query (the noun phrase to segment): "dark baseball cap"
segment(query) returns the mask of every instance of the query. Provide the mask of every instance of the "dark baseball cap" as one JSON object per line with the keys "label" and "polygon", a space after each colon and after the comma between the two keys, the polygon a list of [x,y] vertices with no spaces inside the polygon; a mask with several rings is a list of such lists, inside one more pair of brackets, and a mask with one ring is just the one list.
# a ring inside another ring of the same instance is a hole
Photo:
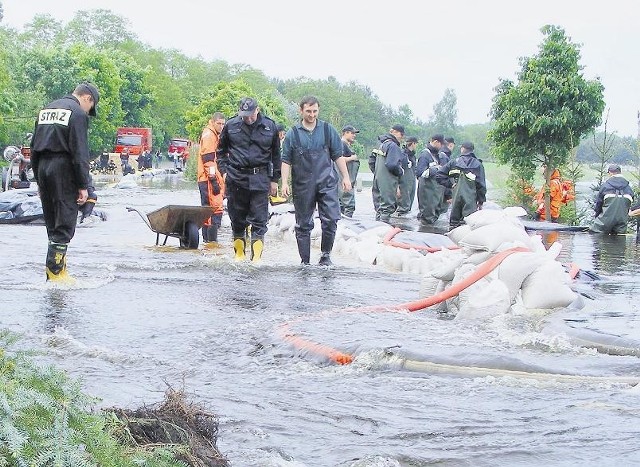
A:
{"label": "dark baseball cap", "polygon": [[391,129],[400,132],[403,136],[405,133],[405,129],[403,125],[396,124],[391,127]]}
{"label": "dark baseball cap", "polygon": [[254,98],[248,97],[244,97],[240,102],[238,116],[245,117],[252,116],[258,106],[257,102]]}
{"label": "dark baseball cap", "polygon": [[351,125],[347,125],[342,128],[342,133],[349,132],[356,134],[359,133],[359,129],[358,131],[354,126]]}
{"label": "dark baseball cap", "polygon": [[281,131],[285,131],[285,126],[282,124],[278,124],[277,123],[276,128],[279,133]]}
{"label": "dark baseball cap", "polygon": [[608,173],[615,173],[613,174],[621,173],[621,169],[620,165],[616,164],[610,164],[608,167]]}
{"label": "dark baseball cap", "polygon": [[468,150],[469,151],[474,151],[474,144],[470,142],[464,142],[463,144],[462,142],[461,148],[464,148]]}
{"label": "dark baseball cap", "polygon": [[92,108],[88,111],[90,116],[96,116],[96,107],[99,101],[99,92],[97,88],[94,84],[87,82],[83,82],[77,87],[79,87],[78,91],[81,91],[85,96],[88,92],[92,96],[93,104]]}

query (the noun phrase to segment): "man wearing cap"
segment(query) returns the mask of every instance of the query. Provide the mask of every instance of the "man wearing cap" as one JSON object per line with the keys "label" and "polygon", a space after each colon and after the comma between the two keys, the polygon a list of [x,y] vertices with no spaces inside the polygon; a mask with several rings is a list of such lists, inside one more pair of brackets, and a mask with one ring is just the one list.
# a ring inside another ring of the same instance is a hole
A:
{"label": "man wearing cap", "polygon": [[628,181],[622,176],[619,164],[611,164],[608,168],[608,173],[609,177],[602,185],[596,197],[594,206],[595,216],[594,221],[590,227],[590,231],[595,233],[614,234],[625,234],[627,230],[627,224],[630,205],[632,204],[634,195],[633,191]]}
{"label": "man wearing cap", "polygon": [[484,167],[481,160],[474,154],[474,145],[470,142],[464,142],[461,146],[461,155],[457,158],[450,161],[438,170],[435,176],[437,181],[444,186],[453,189],[453,193],[449,223],[452,229],[465,223],[463,218],[481,209],[486,199],[486,183]]}
{"label": "man wearing cap", "polygon": [[389,223],[391,215],[395,213],[397,206],[399,181],[404,173],[403,162],[407,157],[401,149],[401,143],[404,138],[405,131],[404,126],[397,124],[392,126],[389,133],[378,137],[379,146],[373,150],[369,159],[369,167],[374,175],[372,189],[372,197],[376,216],[376,220]]}
{"label": "man wearing cap", "polygon": [[238,114],[227,121],[220,135],[217,154],[219,170],[225,177],[225,191],[227,199],[227,209],[231,222],[235,260],[244,260],[247,240],[246,236],[247,228],[251,226],[251,260],[256,263],[261,259],[269,215],[269,196],[276,196],[281,167],[280,141],[276,123],[261,113],[257,101],[249,96],[240,101]]}
{"label": "man wearing cap", "polygon": [[[295,231],[298,250],[302,264],[310,264],[310,252],[311,232],[314,227],[314,213],[316,206],[321,226],[321,254],[319,265],[329,267],[332,263],[330,257],[336,235],[337,223],[341,216],[338,195],[338,183],[341,183],[343,192],[352,189],[345,161],[343,159],[343,148],[340,136],[334,127],[327,122],[318,119],[320,103],[315,96],[306,96],[301,99],[299,106],[301,121],[290,129],[285,136],[282,165],[282,195],[286,197],[290,195],[289,177],[291,173],[291,189],[295,211]],[[336,168],[340,171],[341,177],[337,175]]]}
{"label": "man wearing cap", "polygon": [[440,215],[447,210],[444,203],[445,188],[435,180],[435,176],[438,170],[449,161],[441,150],[445,143],[444,136],[440,134],[432,135],[426,148],[419,154],[417,163],[416,174],[418,181],[417,195],[419,208],[418,219],[423,223],[430,225],[435,223]]}
{"label": "man wearing cap", "polygon": [[399,197],[397,203],[397,209],[394,216],[401,218],[406,218],[412,209],[414,199],[416,190],[416,174],[415,170],[416,164],[416,150],[418,139],[412,136],[406,139],[403,151],[406,157],[402,160],[402,165],[404,172],[399,181]]}
{"label": "man wearing cap", "polygon": [[359,131],[353,125],[347,125],[342,128],[342,138],[343,154],[342,158],[346,163],[352,188],[351,191],[343,191],[341,184],[338,185],[339,191],[339,197],[341,213],[347,217],[352,217],[355,210],[355,191],[352,187],[355,187],[360,164],[358,157],[351,147]]}
{"label": "man wearing cap", "polygon": [[72,93],[52,102],[40,111],[35,126],[31,143],[31,164],[38,186],[49,243],[46,259],[46,280],[68,283],[76,282],[66,270],[66,256],[68,244],[74,236],[79,208],[87,202],[90,183],[88,131],[89,116],[95,116],[99,97],[98,89],[93,84],[85,82],[78,85]]}

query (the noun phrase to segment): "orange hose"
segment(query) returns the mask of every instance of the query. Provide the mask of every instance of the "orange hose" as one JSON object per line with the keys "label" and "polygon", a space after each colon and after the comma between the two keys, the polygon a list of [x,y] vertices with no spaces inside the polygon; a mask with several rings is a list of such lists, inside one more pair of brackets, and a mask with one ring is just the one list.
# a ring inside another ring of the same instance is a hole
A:
{"label": "orange hose", "polygon": [[[399,242],[392,240],[398,232],[403,230],[399,228],[395,227],[387,233],[383,239],[383,243],[390,246],[406,249],[412,249],[424,251],[429,252],[435,252],[442,251],[442,247],[433,247],[421,245],[413,245],[403,242]],[[453,245],[445,248],[451,250],[460,249],[459,245]]]}
{"label": "orange hose", "polygon": [[[380,305],[346,309],[345,311],[358,311],[362,312],[379,311],[392,311],[407,310],[413,312],[434,305],[459,294],[463,290],[487,275],[492,271],[508,256],[517,252],[525,252],[530,250],[522,247],[517,247],[500,252],[478,266],[474,272],[462,280],[439,293],[419,300],[397,305]],[[306,351],[339,364],[343,365],[352,363],[355,357],[353,355],[342,352],[332,347],[302,338],[290,331],[290,324],[286,323],[280,326],[278,333],[282,339],[291,344],[297,349]]]}

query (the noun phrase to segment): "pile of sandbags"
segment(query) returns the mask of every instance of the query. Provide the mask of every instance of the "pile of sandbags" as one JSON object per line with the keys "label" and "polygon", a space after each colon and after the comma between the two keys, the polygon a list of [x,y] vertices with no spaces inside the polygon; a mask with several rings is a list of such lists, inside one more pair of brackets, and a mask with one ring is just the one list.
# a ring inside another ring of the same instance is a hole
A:
{"label": "pile of sandbags", "polygon": [[[556,260],[562,245],[555,243],[546,251],[539,236],[530,236],[519,221],[520,212],[514,208],[502,210],[484,210],[478,211],[465,218],[466,224],[449,232],[449,237],[461,247],[462,258],[455,258],[448,264],[423,276],[420,293],[422,297],[427,297],[463,280],[475,272],[480,273],[482,277],[457,295],[434,307],[455,314],[459,318],[479,318],[529,309],[550,309],[569,306],[578,296],[571,288],[571,280],[561,263]],[[516,247],[524,248],[525,251],[516,252],[507,257],[492,271],[484,274],[485,262],[498,253]]]}

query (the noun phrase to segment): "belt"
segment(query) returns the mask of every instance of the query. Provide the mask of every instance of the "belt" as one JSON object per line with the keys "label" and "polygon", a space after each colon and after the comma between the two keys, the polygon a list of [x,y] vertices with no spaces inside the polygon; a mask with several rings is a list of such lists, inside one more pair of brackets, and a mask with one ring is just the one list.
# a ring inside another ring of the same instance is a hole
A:
{"label": "belt", "polygon": [[269,171],[267,166],[260,166],[258,167],[240,167],[236,168],[239,172],[252,174],[256,174],[265,172]]}

